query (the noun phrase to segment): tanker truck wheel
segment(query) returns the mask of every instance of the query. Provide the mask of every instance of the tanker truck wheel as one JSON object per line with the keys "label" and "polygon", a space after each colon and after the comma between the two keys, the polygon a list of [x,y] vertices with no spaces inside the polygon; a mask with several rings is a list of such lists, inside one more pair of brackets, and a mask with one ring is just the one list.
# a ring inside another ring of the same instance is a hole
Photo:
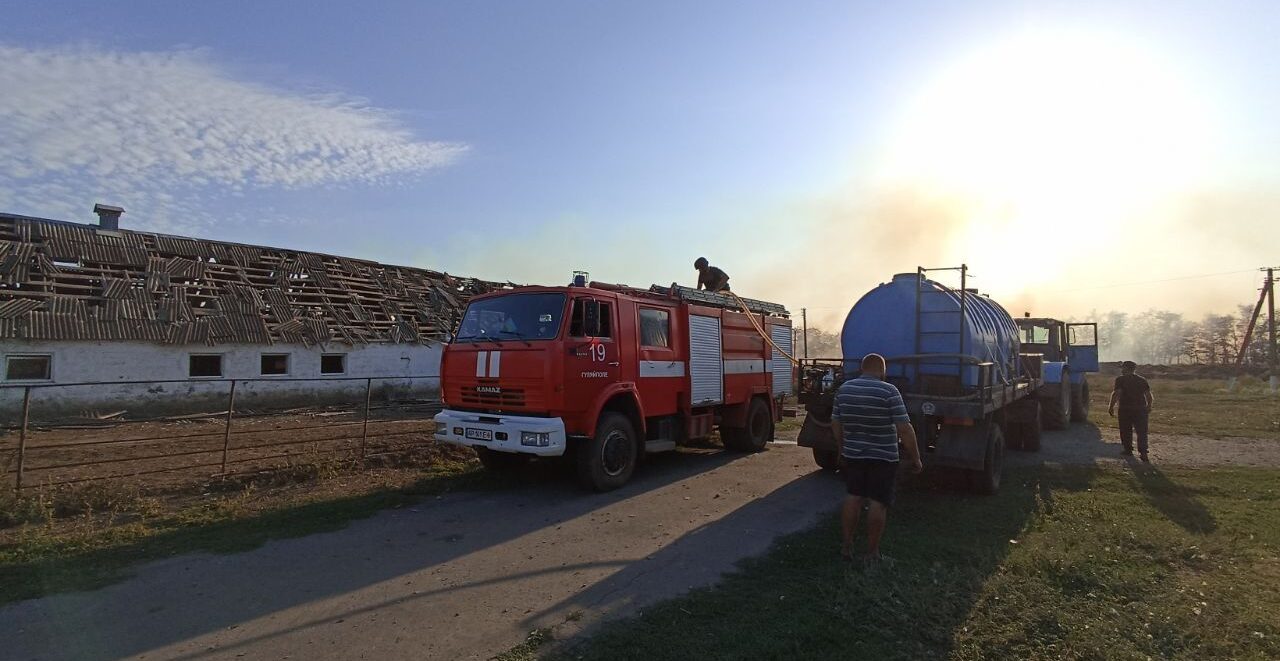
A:
{"label": "tanker truck wheel", "polygon": [[992,422],[987,422],[987,446],[983,469],[969,472],[971,490],[983,495],[992,495],[998,492],[1001,483],[1004,449],[1004,436],[999,425]]}
{"label": "tanker truck wheel", "polygon": [[637,464],[637,446],[636,433],[629,419],[621,413],[609,412],[601,415],[594,438],[581,440],[576,449],[577,474],[580,484],[586,489],[603,492],[619,488],[629,480]]}
{"label": "tanker truck wheel", "polygon": [[721,433],[723,444],[728,449],[740,452],[761,452],[774,436],[774,425],[773,418],[768,405],[762,398],[756,397],[751,400],[748,409],[745,427],[737,428],[722,428]]}
{"label": "tanker truck wheel", "polygon": [[1087,422],[1090,405],[1090,394],[1087,379],[1077,388],[1073,386],[1071,413],[1071,422]]}
{"label": "tanker truck wheel", "polygon": [[1040,450],[1042,421],[1041,402],[1035,398],[1026,398],[1011,406],[1008,428],[1007,444],[1011,448],[1025,451],[1036,452]]}

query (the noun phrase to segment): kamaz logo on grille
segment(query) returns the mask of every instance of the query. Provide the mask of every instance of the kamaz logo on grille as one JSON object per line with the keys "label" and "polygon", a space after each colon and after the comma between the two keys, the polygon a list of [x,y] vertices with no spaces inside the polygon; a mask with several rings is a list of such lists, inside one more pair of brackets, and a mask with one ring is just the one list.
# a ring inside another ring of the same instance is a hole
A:
{"label": "kamaz logo on grille", "polygon": [[491,394],[498,395],[502,394],[501,388],[496,386],[477,386],[475,390],[477,394]]}

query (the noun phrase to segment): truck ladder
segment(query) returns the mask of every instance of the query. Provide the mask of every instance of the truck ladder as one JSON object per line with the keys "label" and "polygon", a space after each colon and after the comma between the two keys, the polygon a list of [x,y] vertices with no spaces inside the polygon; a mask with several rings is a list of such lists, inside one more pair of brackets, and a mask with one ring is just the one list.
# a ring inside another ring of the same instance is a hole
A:
{"label": "truck ladder", "polygon": [[767,344],[794,365],[801,366],[800,362],[789,353],[778,346],[762,326],[753,313],[784,317],[789,314],[783,305],[752,299],[744,299],[728,289],[720,293],[707,291],[676,285],[665,289],[657,285],[652,285],[650,292],[670,295],[685,301],[695,301],[710,307],[743,311],[756,331]]}
{"label": "truck ladder", "polygon": [[[957,345],[956,352],[959,356],[965,354],[966,345],[965,341],[967,320],[967,265],[963,264],[959,267],[939,268],[930,268],[918,267],[916,287],[915,351],[917,355],[925,353],[923,345],[925,336],[954,336]],[[954,330],[924,330],[923,320],[930,315],[958,315],[958,328]],[[927,279],[927,274],[932,271],[956,271],[960,272],[961,284],[958,292],[944,285]],[[941,296],[958,297],[959,309],[926,310],[924,303],[924,296]],[[957,361],[957,377],[963,382],[964,365],[963,361]],[[928,286],[930,282],[937,285],[938,289]]]}
{"label": "truck ladder", "polygon": [[711,307],[726,309],[736,309],[741,308],[751,312],[783,317],[789,317],[789,313],[783,305],[754,299],[742,298],[730,291],[718,293],[677,285],[666,287],[658,285],[652,285],[649,292],[670,296],[686,302],[696,302]]}

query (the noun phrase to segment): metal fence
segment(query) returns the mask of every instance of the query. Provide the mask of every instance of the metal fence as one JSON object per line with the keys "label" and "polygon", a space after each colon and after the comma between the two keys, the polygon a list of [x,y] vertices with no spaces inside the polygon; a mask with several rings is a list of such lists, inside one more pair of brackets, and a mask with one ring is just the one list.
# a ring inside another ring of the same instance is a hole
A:
{"label": "metal fence", "polygon": [[[30,487],[53,487],[103,480],[167,477],[171,481],[190,481],[193,476],[214,477],[279,467],[296,461],[335,456],[359,459],[407,451],[429,442],[434,431],[433,414],[439,410],[438,376],[219,379],[213,380],[130,381],[33,384],[0,384],[0,395],[12,400],[14,421],[0,426],[1,472],[17,492]],[[78,401],[75,389],[98,389],[98,401],[113,401],[108,390],[125,393],[132,387],[146,393],[166,387],[199,391],[194,413],[123,420],[119,415],[41,418],[40,407],[65,412],[67,400]],[[283,408],[278,402],[287,401],[291,388],[302,388],[310,382],[319,389],[301,397],[315,397],[312,405]],[[209,411],[210,402],[220,403]]]}

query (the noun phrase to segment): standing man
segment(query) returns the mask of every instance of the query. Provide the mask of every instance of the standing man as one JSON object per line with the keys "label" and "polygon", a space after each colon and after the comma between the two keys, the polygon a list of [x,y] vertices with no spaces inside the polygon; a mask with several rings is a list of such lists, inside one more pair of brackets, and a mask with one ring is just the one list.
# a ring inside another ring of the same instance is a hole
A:
{"label": "standing man", "polygon": [[729,278],[725,272],[717,267],[710,266],[708,260],[704,257],[699,257],[694,264],[695,268],[699,273],[697,289],[705,289],[710,292],[730,291],[728,283]]}
{"label": "standing man", "polygon": [[847,491],[842,512],[842,556],[851,559],[854,538],[864,501],[869,501],[867,532],[869,544],[866,558],[872,562],[881,560],[879,545],[886,522],[887,510],[893,503],[899,460],[899,438],[903,444],[912,473],[920,473],[922,466],[916,438],[900,393],[895,386],[885,381],[886,365],[884,358],[877,354],[869,354],[862,359],[861,376],[843,383],[836,393],[832,418],[833,433],[841,440]]}
{"label": "standing man", "polygon": [[1153,398],[1150,387],[1146,379],[1136,374],[1136,363],[1125,360],[1122,364],[1122,375],[1116,378],[1112,395],[1110,399],[1109,414],[1116,417],[1117,403],[1119,407],[1118,422],[1123,449],[1121,454],[1125,456],[1133,456],[1133,437],[1135,430],[1137,434],[1138,451],[1143,462],[1148,462],[1148,429],[1149,415],[1153,402]]}

